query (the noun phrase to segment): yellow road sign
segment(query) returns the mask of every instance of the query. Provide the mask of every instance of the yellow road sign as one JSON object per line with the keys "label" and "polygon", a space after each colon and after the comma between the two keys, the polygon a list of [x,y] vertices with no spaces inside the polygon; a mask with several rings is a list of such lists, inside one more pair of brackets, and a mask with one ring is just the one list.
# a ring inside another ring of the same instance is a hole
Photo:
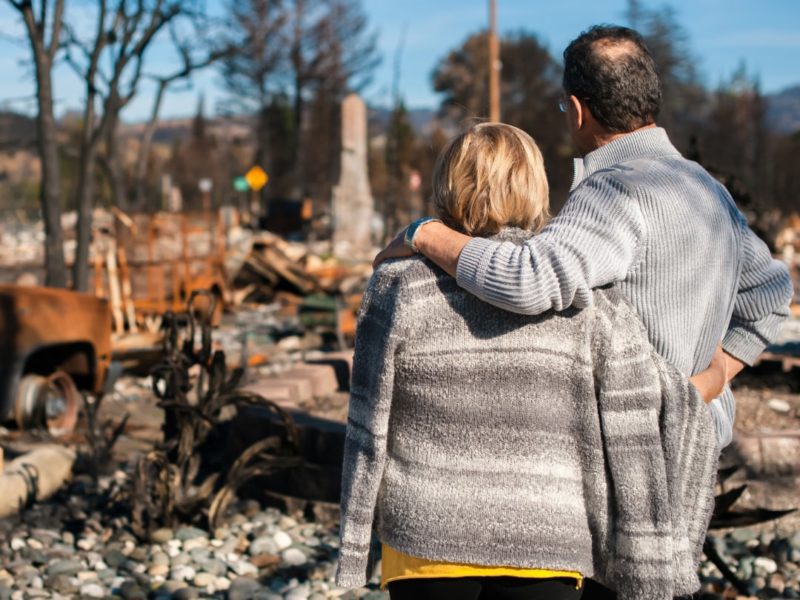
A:
{"label": "yellow road sign", "polygon": [[259,191],[266,185],[269,179],[268,175],[261,167],[256,165],[249,170],[245,175],[245,179],[252,190]]}

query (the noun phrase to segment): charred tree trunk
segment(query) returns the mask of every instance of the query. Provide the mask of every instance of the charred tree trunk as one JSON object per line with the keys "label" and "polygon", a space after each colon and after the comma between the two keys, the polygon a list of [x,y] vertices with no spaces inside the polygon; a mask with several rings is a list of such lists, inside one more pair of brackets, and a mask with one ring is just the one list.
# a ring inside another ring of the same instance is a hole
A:
{"label": "charred tree trunk", "polygon": [[169,82],[165,80],[160,80],[158,86],[151,113],[149,120],[145,128],[138,153],[135,174],[136,189],[135,192],[135,209],[142,210],[147,204],[146,194],[147,190],[148,161],[153,139],[158,122],[160,110],[164,95]]}
{"label": "charred tree trunk", "polygon": [[304,0],[296,0],[295,5],[293,41],[290,57],[294,73],[293,82],[292,135],[290,161],[290,175],[292,182],[292,194],[305,196],[306,192],[300,159],[301,132],[304,106],[303,95],[306,83],[304,77],[306,68],[303,53],[303,17],[306,6]]}
{"label": "charred tree trunk", "polygon": [[291,177],[293,181],[293,193],[301,197],[305,197],[307,193],[304,175],[300,158],[300,152],[304,103],[302,95],[304,88],[304,83],[299,75],[296,75],[294,87],[293,110],[293,123],[291,157]]}
{"label": "charred tree trunk", "polygon": [[51,74],[51,62],[43,57],[36,65],[37,89],[39,108],[37,119],[37,143],[42,165],[42,176],[40,194],[40,202],[45,234],[45,285],[53,287],[67,287],[67,281],[61,216],[62,212],[60,188],[60,176],[56,124],[53,112],[53,100]]}
{"label": "charred tree trunk", "polygon": [[80,167],[75,203],[78,214],[76,237],[77,241],[75,259],[73,267],[73,289],[80,291],[88,291],[89,263],[89,251],[91,240],[92,218],[94,183],[94,168],[96,163],[97,153],[96,144],[83,142],[81,150]]}
{"label": "charred tree trunk", "polygon": [[75,261],[73,267],[73,288],[78,291],[88,291],[89,265],[89,252],[91,241],[92,219],[95,168],[97,161],[97,154],[99,135],[99,131],[95,129],[95,111],[94,107],[96,92],[91,79],[87,79],[87,100],[84,112],[79,166],[78,181],[75,196],[75,204],[78,216],[77,223]]}
{"label": "charred tree trunk", "polygon": [[[61,222],[61,212],[60,175],[56,124],[53,111],[52,67],[60,42],[64,0],[56,0],[53,7],[52,24],[48,23],[47,0],[42,0],[39,13],[40,21],[35,17],[33,2],[19,2],[11,0],[11,5],[22,15],[31,47],[35,69],[38,108],[37,119],[37,148],[42,166],[42,175],[40,191],[40,203],[46,237],[44,250],[45,260],[45,285],[55,287],[66,287],[67,283]],[[49,42],[44,39],[48,30],[51,36]]]}
{"label": "charred tree trunk", "polygon": [[123,161],[120,151],[118,139],[119,108],[115,107],[108,113],[110,115],[105,133],[106,143],[105,149],[106,149],[105,157],[107,162],[109,184],[112,196],[112,204],[124,212],[129,212],[129,206]]}

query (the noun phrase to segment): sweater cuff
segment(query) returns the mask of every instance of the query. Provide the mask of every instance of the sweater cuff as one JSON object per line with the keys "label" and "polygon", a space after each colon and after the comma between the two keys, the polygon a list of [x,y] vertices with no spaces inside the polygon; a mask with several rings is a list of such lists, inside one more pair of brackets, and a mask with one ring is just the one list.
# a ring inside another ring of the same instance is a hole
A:
{"label": "sweater cuff", "polygon": [[748,365],[752,366],[766,347],[766,342],[758,336],[754,335],[743,328],[733,325],[726,333],[723,340],[722,345],[725,352]]}
{"label": "sweater cuff", "polygon": [[473,238],[462,250],[458,260],[456,277],[458,285],[473,294],[484,288],[487,268],[492,255],[492,250],[498,243],[484,238]]}
{"label": "sweater cuff", "polygon": [[366,585],[367,581],[368,555],[340,553],[337,572],[335,579],[336,585],[342,588],[356,588]]}
{"label": "sweater cuff", "polygon": [[717,449],[720,452],[732,442],[735,417],[735,399],[727,386],[722,395],[711,402],[707,405],[711,415],[714,424],[717,442]]}

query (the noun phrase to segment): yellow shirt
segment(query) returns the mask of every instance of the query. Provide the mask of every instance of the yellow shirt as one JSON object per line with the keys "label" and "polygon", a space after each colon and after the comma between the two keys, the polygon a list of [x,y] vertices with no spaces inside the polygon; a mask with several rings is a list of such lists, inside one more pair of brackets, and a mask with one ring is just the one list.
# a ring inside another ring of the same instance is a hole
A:
{"label": "yellow shirt", "polygon": [[381,586],[385,587],[390,582],[405,579],[426,578],[484,577],[497,576],[531,578],[568,578],[576,580],[576,588],[581,588],[583,576],[579,572],[529,568],[472,565],[431,561],[401,553],[383,543],[382,548],[382,564],[381,568],[382,578]]}

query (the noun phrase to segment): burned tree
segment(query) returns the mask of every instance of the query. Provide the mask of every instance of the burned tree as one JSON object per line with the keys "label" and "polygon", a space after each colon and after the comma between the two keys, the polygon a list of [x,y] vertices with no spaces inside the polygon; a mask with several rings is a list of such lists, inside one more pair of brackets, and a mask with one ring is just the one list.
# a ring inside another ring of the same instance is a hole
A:
{"label": "burned tree", "polygon": [[163,0],[116,0],[112,4],[106,0],[98,0],[95,33],[90,40],[81,39],[74,27],[65,26],[68,63],[84,81],[86,94],[81,138],[78,180],[74,201],[78,211],[77,246],[73,275],[73,286],[80,291],[88,287],[89,266],[88,262],[91,237],[94,169],[97,164],[101,144],[105,142],[106,169],[115,202],[124,209],[126,202],[116,139],[120,113],[136,94],[141,80],[146,52],[161,30],[178,17],[195,14],[195,3]]}
{"label": "burned tree", "polygon": [[266,114],[273,95],[279,87],[276,79],[278,70],[285,57],[282,34],[285,18],[280,2],[273,0],[248,0],[244,2],[233,2],[229,4],[229,18],[227,23],[226,44],[235,50],[221,62],[221,73],[230,94],[234,110],[257,114],[255,164],[264,164],[267,150],[264,146]]}
{"label": "burned tree", "polygon": [[687,149],[691,138],[707,116],[707,94],[701,82],[697,69],[698,59],[691,52],[687,33],[677,20],[675,10],[668,6],[652,9],[644,7],[639,0],[628,0],[626,15],[629,25],[642,34],[657,66],[662,87],[663,100],[658,119],[659,124],[667,129],[671,138],[682,150]]}
{"label": "burned tree", "polygon": [[42,174],[40,192],[40,203],[46,236],[45,253],[46,285],[54,287],[66,287],[67,283],[63,246],[63,235],[61,227],[61,202],[57,131],[53,110],[52,67],[60,45],[65,0],[40,0],[36,3],[29,0],[9,0],[9,2],[22,16],[31,48],[35,71],[37,106],[37,146],[42,165]]}
{"label": "burned tree", "polygon": [[[534,33],[522,31],[502,37],[500,54],[503,65],[501,76],[501,104],[503,108],[503,121],[521,128],[532,135],[544,154],[551,186],[551,196],[554,208],[560,207],[566,198],[571,174],[571,147],[565,124],[558,114],[558,100],[561,93],[561,66]],[[456,123],[468,118],[486,118],[489,110],[489,91],[488,87],[489,59],[486,33],[481,32],[471,36],[439,62],[432,76],[434,90],[444,95],[439,114]]]}
{"label": "burned tree", "polygon": [[[222,64],[222,72],[236,110],[257,114],[255,162],[267,166],[271,176],[270,193],[276,195],[292,193],[306,195],[326,185],[318,185],[317,179],[324,178],[329,192],[334,173],[330,166],[336,154],[332,149],[338,139],[335,133],[339,104],[347,92],[359,89],[365,85],[378,61],[375,35],[370,31],[360,3],[355,0],[293,0],[289,2],[266,0],[250,0],[231,5],[228,28],[229,44],[236,49]],[[270,138],[281,139],[281,143],[269,143]],[[306,115],[309,104],[315,108]]]}
{"label": "burned tree", "polygon": [[[294,165],[299,191],[303,195],[315,194],[328,198],[331,191],[319,177],[326,177],[332,182],[335,175],[335,164],[338,153],[337,133],[332,136],[328,132],[338,130],[339,106],[347,93],[361,91],[371,80],[372,74],[380,61],[377,51],[377,35],[371,30],[360,3],[355,0],[322,0],[317,2],[319,15],[317,21],[307,29],[307,35],[311,42],[302,59],[303,52],[292,54],[291,71],[295,83],[293,95],[299,154],[295,158]],[[305,127],[307,100],[315,105],[315,117]],[[326,169],[318,169],[320,164],[326,165]]]}
{"label": "burned tree", "polygon": [[137,157],[135,169],[135,184],[134,205],[138,210],[145,206],[146,183],[148,172],[148,158],[164,98],[168,90],[177,84],[189,81],[194,73],[204,69],[230,54],[230,48],[225,45],[210,44],[207,39],[216,37],[210,34],[209,25],[203,15],[198,14],[189,20],[187,30],[183,32],[172,22],[169,31],[172,44],[181,61],[181,66],[173,72],[164,75],[148,77],[156,83],[156,90],[149,119],[143,133]]}

